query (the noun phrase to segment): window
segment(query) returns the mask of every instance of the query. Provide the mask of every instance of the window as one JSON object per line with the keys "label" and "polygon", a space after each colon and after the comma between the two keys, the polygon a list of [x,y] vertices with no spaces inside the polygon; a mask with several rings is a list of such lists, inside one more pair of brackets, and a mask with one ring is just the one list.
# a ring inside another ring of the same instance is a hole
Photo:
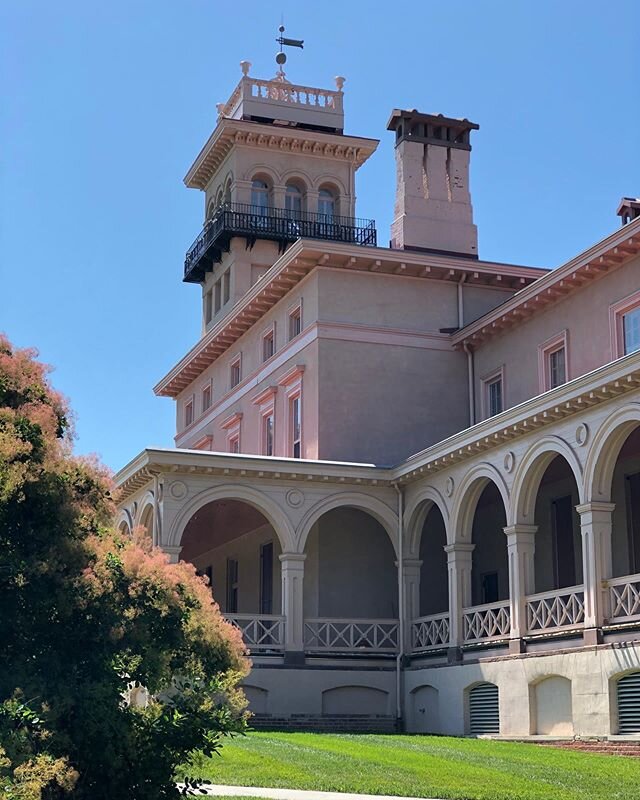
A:
{"label": "window", "polygon": [[274,415],[272,410],[270,413],[266,414],[262,417],[262,446],[263,454],[267,456],[273,456],[274,452]]}
{"label": "window", "polygon": [[230,365],[230,388],[234,388],[240,383],[241,379],[241,358],[237,357]]}
{"label": "window", "polygon": [[238,609],[238,560],[233,558],[228,558],[226,565],[226,613],[237,613]]}
{"label": "window", "polygon": [[286,186],[285,197],[285,209],[293,215],[301,213],[303,209],[303,197],[302,192],[299,187],[293,184],[289,184]]}
{"label": "window", "polygon": [[549,339],[538,347],[538,364],[540,391],[548,391],[564,384],[568,379],[568,364],[567,360],[568,348],[568,332],[564,330]]}
{"label": "window", "polygon": [[240,453],[240,437],[239,433],[233,435],[229,437],[228,443],[229,447],[229,452],[236,454]]}
{"label": "window", "polygon": [[301,458],[301,396],[298,394],[290,399],[290,413],[291,435],[291,456],[294,458]]}
{"label": "window", "polygon": [[480,395],[481,415],[484,420],[501,413],[504,409],[504,365],[481,379],[481,390]]}
{"label": "window", "polygon": [[222,275],[222,301],[223,305],[229,302],[230,296],[230,271],[229,269]]}
{"label": "window", "polygon": [[273,542],[269,542],[262,545],[260,549],[260,613],[268,615],[273,614],[273,573],[274,553]]}
{"label": "window", "polygon": [[263,340],[263,346],[262,359],[264,363],[273,356],[275,352],[275,340],[274,331],[273,329],[264,335]]}
{"label": "window", "polygon": [[318,197],[318,213],[332,220],[335,215],[335,201],[333,193],[327,189],[320,189]]}
{"label": "window", "polygon": [[612,357],[616,359],[640,350],[640,289],[609,307]]}
{"label": "window", "polygon": [[622,316],[623,340],[623,354],[626,355],[640,350],[640,306],[629,311]]}
{"label": "window", "polygon": [[191,399],[185,403],[184,410],[184,417],[185,427],[189,427],[193,423],[194,419],[194,408],[193,399]]}
{"label": "window", "polygon": [[210,408],[211,404],[212,396],[212,388],[210,383],[203,388],[202,393],[202,410],[203,412]]}
{"label": "window", "polygon": [[214,313],[218,313],[221,307],[221,282],[219,279],[215,284],[214,288],[215,296]]}
{"label": "window", "polygon": [[501,413],[503,409],[503,396],[502,377],[497,377],[485,383],[487,416],[490,417]]}
{"label": "window", "polygon": [[251,205],[255,207],[257,211],[261,211],[269,207],[269,186],[264,180],[256,179],[252,181],[251,198]]}
{"label": "window", "polygon": [[289,340],[293,339],[300,334],[302,327],[301,307],[299,306],[291,312],[290,311],[289,318]]}
{"label": "window", "polygon": [[566,366],[565,349],[564,346],[548,353],[548,372],[549,388],[552,389],[558,387],[566,382]]}
{"label": "window", "polygon": [[226,440],[227,452],[232,453],[240,453],[241,443],[241,428],[242,412],[236,412],[232,414],[221,423],[221,427],[226,433]]}
{"label": "window", "polygon": [[210,324],[212,317],[212,292],[210,289],[205,296],[205,324]]}

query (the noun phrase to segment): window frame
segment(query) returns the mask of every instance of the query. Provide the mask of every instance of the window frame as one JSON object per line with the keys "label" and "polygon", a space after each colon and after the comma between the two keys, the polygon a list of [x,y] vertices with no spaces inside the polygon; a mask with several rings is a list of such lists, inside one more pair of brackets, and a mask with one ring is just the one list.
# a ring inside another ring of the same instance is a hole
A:
{"label": "window frame", "polygon": [[195,399],[193,394],[189,398],[184,401],[183,406],[183,414],[184,430],[185,430],[192,426],[196,419],[195,414]]}
{"label": "window frame", "polygon": [[230,453],[241,453],[241,432],[242,412],[235,412],[221,423],[221,427],[226,433],[226,450]]}
{"label": "window frame", "polygon": [[[258,407],[260,418],[260,428],[259,432],[260,440],[260,453],[265,456],[275,456],[276,452],[276,404],[277,386],[268,386],[252,399],[252,403]],[[268,452],[268,447],[266,422],[270,417],[272,425],[271,430],[271,453]]]}
{"label": "window frame", "polygon": [[[265,363],[271,359],[276,353],[276,327],[275,322],[264,331],[261,338],[261,363]],[[272,351],[270,355],[266,356],[265,344],[268,339],[271,339],[272,345]]]}
{"label": "window frame", "polygon": [[[230,391],[238,387],[242,381],[242,354],[240,353],[231,360],[229,364],[229,385]],[[236,382],[234,382],[234,378],[236,367],[238,378]]]}
{"label": "window frame", "polygon": [[[303,329],[302,304],[302,298],[301,300],[289,309],[287,318],[288,322],[288,341],[291,342],[301,334]],[[293,324],[294,320],[297,320],[297,325],[298,329],[297,332],[293,333]]]}
{"label": "window frame", "polygon": [[[625,353],[624,328],[624,316],[640,308],[640,289],[609,306],[611,348],[612,360],[623,357],[630,354]],[[640,350],[631,351],[631,353],[640,351]]]}
{"label": "window frame", "polygon": [[[213,403],[213,385],[211,379],[202,386],[201,391],[201,413],[203,414],[210,409]],[[205,405],[205,393],[208,393],[209,401],[207,405]]]}
{"label": "window frame", "polygon": [[[568,330],[566,329],[554,335],[538,346],[538,367],[539,387],[540,393],[545,392],[566,384],[570,381],[568,335]],[[564,350],[564,382],[552,387],[551,372],[551,356],[555,353],[562,349]]]}
{"label": "window frame", "polygon": [[230,268],[223,273],[221,278],[222,284],[222,294],[221,307],[223,307],[229,302],[230,298]]}
{"label": "window frame", "polygon": [[[280,385],[284,387],[285,391],[286,413],[286,426],[285,445],[286,457],[304,459],[304,416],[303,393],[303,381],[304,365],[296,365],[280,379]],[[299,406],[299,439],[294,439],[293,421],[293,404],[297,399]],[[298,445],[299,455],[295,456],[295,449],[296,441]]]}
{"label": "window frame", "polygon": [[[481,384],[482,388],[481,395],[481,415],[483,419],[489,419],[501,413],[505,410],[505,368],[503,364],[497,369],[481,378]],[[499,381],[501,385],[501,410],[491,414],[490,386]]]}

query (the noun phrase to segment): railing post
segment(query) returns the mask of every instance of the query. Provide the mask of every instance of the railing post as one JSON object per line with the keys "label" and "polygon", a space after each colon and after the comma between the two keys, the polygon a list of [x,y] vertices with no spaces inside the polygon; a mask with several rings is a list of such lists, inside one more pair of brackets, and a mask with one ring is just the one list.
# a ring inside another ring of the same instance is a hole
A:
{"label": "railing post", "polygon": [[582,543],[584,598],[584,611],[585,615],[583,636],[585,644],[596,644],[602,640],[602,626],[608,615],[608,598],[604,581],[612,576],[612,517],[615,504],[604,502],[592,502],[575,506],[580,516]]}
{"label": "railing post", "polygon": [[475,544],[458,543],[444,546],[448,561],[448,580],[450,627],[449,660],[458,660],[460,656],[459,650],[464,640],[463,609],[471,604],[471,580],[472,554]]}
{"label": "railing post", "polygon": [[405,610],[404,616],[405,622],[405,653],[410,653],[412,649],[412,636],[413,620],[420,616],[420,581],[422,560],[418,559],[405,559],[403,565],[404,596]]}
{"label": "railing post", "polygon": [[303,594],[304,562],[307,554],[293,553],[284,553],[279,556],[281,564],[282,590],[282,611],[285,618],[285,639],[284,646],[286,663],[304,663],[304,633]]}
{"label": "railing post", "polygon": [[510,635],[509,648],[510,652],[523,652],[524,648],[523,638],[527,631],[527,619],[526,596],[534,593],[534,568],[535,536],[538,526],[532,525],[517,524],[503,528],[507,538],[509,578],[510,623]]}

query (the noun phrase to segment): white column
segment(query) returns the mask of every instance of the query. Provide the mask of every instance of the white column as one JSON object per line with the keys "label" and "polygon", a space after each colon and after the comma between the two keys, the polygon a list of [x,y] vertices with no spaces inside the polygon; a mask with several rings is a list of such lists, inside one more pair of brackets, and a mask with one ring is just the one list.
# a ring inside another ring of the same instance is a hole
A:
{"label": "white column", "polygon": [[601,628],[608,614],[608,597],[604,582],[612,575],[612,517],[615,503],[594,502],[575,506],[580,516],[582,547],[585,617],[584,626],[585,643],[597,643],[601,637]]}
{"label": "white column", "polygon": [[405,607],[404,616],[406,624],[405,629],[405,652],[410,654],[412,647],[412,621],[420,616],[420,581],[422,560],[418,559],[405,559],[403,566],[404,594],[403,593]]}
{"label": "white column", "polygon": [[284,553],[279,556],[281,563],[282,591],[282,612],[285,618],[285,652],[303,655],[304,649],[303,583],[304,575],[304,562],[307,554],[293,553]]}
{"label": "white column", "polygon": [[510,650],[522,651],[522,639],[527,631],[526,596],[534,593],[534,569],[535,535],[538,526],[520,524],[503,528],[507,538],[509,574],[510,624]]}
{"label": "white column", "polygon": [[450,632],[450,648],[456,648],[461,646],[464,640],[463,609],[471,605],[471,581],[472,555],[475,545],[463,543],[444,546],[448,561],[449,616]]}
{"label": "white column", "polygon": [[169,559],[170,563],[178,563],[180,559],[179,557],[182,549],[181,545],[176,546],[172,545],[162,545],[161,548],[165,553],[169,555]]}

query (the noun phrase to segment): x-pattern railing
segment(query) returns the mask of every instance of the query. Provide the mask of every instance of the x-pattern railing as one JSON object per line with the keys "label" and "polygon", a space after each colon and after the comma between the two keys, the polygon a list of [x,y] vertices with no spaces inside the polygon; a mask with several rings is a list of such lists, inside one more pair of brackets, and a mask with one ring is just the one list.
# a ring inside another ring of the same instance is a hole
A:
{"label": "x-pattern railing", "polygon": [[611,619],[628,618],[640,616],[640,575],[633,575],[612,579],[608,581],[610,599],[611,613]]}
{"label": "x-pattern railing", "polygon": [[584,622],[584,593],[582,585],[529,596],[527,600],[527,625],[530,632],[552,629],[576,627]]}
{"label": "x-pattern railing", "polygon": [[284,646],[284,635],[285,617],[270,615],[227,614],[226,618],[236,626],[241,632],[245,643],[250,651],[267,650],[282,650]]}
{"label": "x-pattern railing", "polygon": [[420,651],[443,646],[448,645],[450,633],[449,628],[449,613],[444,613],[424,616],[413,620],[411,628],[412,651]]}
{"label": "x-pattern railing", "polygon": [[501,602],[467,608],[463,610],[464,636],[464,642],[474,642],[508,637],[510,630],[510,611],[508,602]]}
{"label": "x-pattern railing", "polygon": [[394,620],[359,619],[353,620],[341,619],[319,618],[305,620],[305,649],[310,651],[391,652],[396,652],[398,647],[398,622]]}

